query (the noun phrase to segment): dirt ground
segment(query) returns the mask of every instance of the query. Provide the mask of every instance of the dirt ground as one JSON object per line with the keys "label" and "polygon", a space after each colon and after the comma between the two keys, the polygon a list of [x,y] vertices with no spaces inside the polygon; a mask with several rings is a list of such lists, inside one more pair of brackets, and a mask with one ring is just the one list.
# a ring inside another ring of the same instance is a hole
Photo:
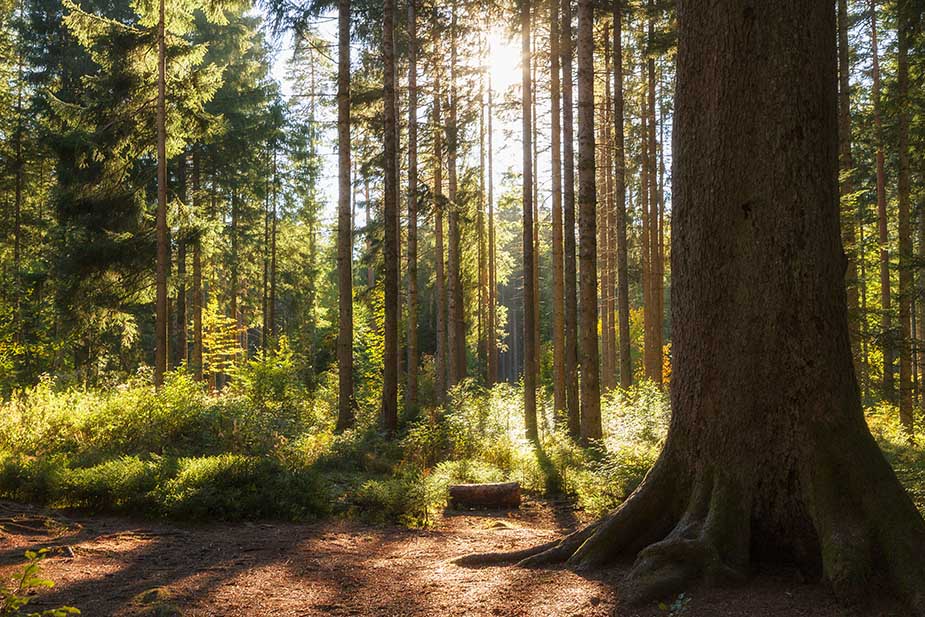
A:
{"label": "dirt ground", "polygon": [[[262,523],[179,525],[73,513],[47,512],[28,506],[0,501],[0,576],[9,580],[27,548],[56,547],[44,564],[44,573],[57,583],[53,589],[40,592],[28,609],[40,610],[66,604],[80,608],[84,616],[148,616],[152,617],[369,615],[384,616],[436,615],[507,616],[523,615],[651,617],[669,614],[654,604],[638,608],[621,607],[615,587],[626,568],[581,575],[564,568],[525,570],[514,567],[464,568],[449,563],[453,558],[470,552],[524,547],[551,539],[580,524],[566,506],[528,500],[519,511],[496,514],[475,513],[447,514],[433,530],[409,530],[397,527],[373,527],[358,522],[334,520],[310,524]],[[851,611],[840,607],[823,586],[801,583],[793,573],[757,574],[744,588],[690,591],[684,611],[671,613],[693,617],[722,616],[763,617],[901,617],[905,613],[893,604]]]}

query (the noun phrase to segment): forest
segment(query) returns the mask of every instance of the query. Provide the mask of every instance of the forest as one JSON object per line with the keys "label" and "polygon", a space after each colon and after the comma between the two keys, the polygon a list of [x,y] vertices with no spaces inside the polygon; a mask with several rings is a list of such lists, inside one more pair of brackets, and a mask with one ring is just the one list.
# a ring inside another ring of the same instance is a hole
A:
{"label": "forest", "polygon": [[0,616],[515,615],[925,617],[925,0],[115,0],[0,0]]}

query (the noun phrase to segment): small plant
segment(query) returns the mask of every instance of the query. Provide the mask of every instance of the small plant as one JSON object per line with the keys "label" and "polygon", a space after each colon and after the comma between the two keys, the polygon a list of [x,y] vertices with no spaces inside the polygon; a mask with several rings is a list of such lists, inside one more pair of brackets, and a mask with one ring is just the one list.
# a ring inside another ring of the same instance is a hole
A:
{"label": "small plant", "polygon": [[666,612],[672,616],[684,614],[692,598],[684,593],[680,593],[674,601],[670,605],[663,602],[659,604],[659,609],[664,612]]}
{"label": "small plant", "polygon": [[[49,549],[45,548],[38,551],[26,551],[25,556],[28,561],[13,581],[13,587],[0,586],[0,617],[11,617],[23,615],[22,610],[32,599],[31,594],[39,589],[52,587],[54,582],[41,576],[41,562],[47,557]],[[80,614],[80,609],[68,606],[63,606],[58,608],[37,612],[27,613],[25,617],[63,617]]]}

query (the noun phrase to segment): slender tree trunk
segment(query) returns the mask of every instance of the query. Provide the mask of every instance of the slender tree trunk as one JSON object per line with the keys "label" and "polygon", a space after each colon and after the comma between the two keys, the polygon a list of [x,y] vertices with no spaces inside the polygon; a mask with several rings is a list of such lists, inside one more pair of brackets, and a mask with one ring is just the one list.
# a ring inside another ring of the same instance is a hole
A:
{"label": "slender tree trunk", "polygon": [[339,310],[337,347],[338,371],[338,416],[336,428],[340,431],[352,427],[355,421],[353,390],[353,337],[352,240],[350,122],[350,0],[338,0],[338,90],[337,94],[338,110],[338,202],[337,259]]}
{"label": "slender tree trunk", "polygon": [[[181,222],[186,218],[182,216],[177,242],[177,267],[176,271],[178,287],[175,305],[176,327],[176,339],[173,351],[173,365],[177,368],[188,361],[188,326],[186,265],[187,267],[187,231]],[[184,152],[178,159],[177,175],[178,193],[182,204],[181,208],[185,211],[188,199],[187,188],[187,158]]]}
{"label": "slender tree trunk", "polygon": [[436,344],[435,375],[437,402],[442,403],[446,398],[448,378],[448,347],[447,308],[448,302],[446,286],[443,220],[443,212],[446,202],[443,192],[442,170],[443,166],[443,135],[444,129],[441,111],[441,103],[440,70],[438,66],[435,74],[433,102],[434,140],[434,185],[433,192],[435,200],[434,207],[435,249],[435,293],[437,306],[436,313]]}
{"label": "slender tree trunk", "polygon": [[539,242],[539,229],[540,225],[538,181],[538,126],[536,99],[537,65],[532,59],[536,54],[537,42],[532,33],[533,10],[531,1],[531,102],[532,156],[532,176],[533,234],[533,268],[534,336],[534,373],[539,384],[542,353],[541,336],[539,266],[540,249]]}
{"label": "slender tree trunk", "polygon": [[157,130],[157,181],[158,189],[156,219],[156,236],[157,242],[156,265],[155,338],[155,356],[154,379],[155,387],[163,385],[164,375],[167,369],[168,336],[167,275],[169,264],[169,245],[167,221],[166,101],[166,54],[165,31],[165,0],[159,0],[159,16],[157,30],[158,89],[156,118]]}
{"label": "slender tree trunk", "polygon": [[574,123],[572,59],[573,55],[571,0],[561,0],[562,14],[561,43],[560,48],[562,68],[562,102],[563,180],[564,292],[566,398],[569,434],[574,438],[580,437],[580,407],[578,361],[578,314],[577,289],[574,142]]}
{"label": "slender tree trunk", "polygon": [[607,243],[605,247],[607,278],[606,296],[607,326],[606,331],[608,355],[606,363],[607,369],[605,386],[612,390],[616,385],[617,360],[616,313],[616,280],[617,276],[616,259],[616,223],[614,157],[615,142],[614,131],[616,129],[615,120],[612,116],[613,112],[613,99],[611,89],[611,49],[610,32],[605,30],[604,34],[605,42],[605,112],[607,119],[605,126],[606,143],[605,168],[607,195],[606,204],[607,232]]}
{"label": "slender tree trunk", "polygon": [[524,393],[526,437],[532,441],[538,441],[536,401],[536,348],[535,325],[536,319],[534,298],[536,293],[534,274],[534,235],[532,122],[531,35],[531,0],[521,0],[522,103],[523,187],[523,291],[524,335]]}
{"label": "slender tree trunk", "polygon": [[394,35],[395,0],[384,0],[383,11],[383,35],[382,50],[384,66],[384,195],[383,215],[384,237],[383,248],[385,272],[384,286],[385,298],[383,380],[381,415],[382,428],[390,435],[397,429],[397,414],[399,343],[399,259],[397,251],[400,240],[399,233],[398,197],[397,143],[395,70]]}
{"label": "slender tree trunk", "polygon": [[883,363],[884,367],[882,385],[884,399],[892,401],[895,395],[893,370],[894,352],[891,311],[891,294],[889,264],[889,245],[885,177],[885,165],[881,111],[880,78],[877,22],[877,0],[871,0],[871,42],[873,66],[873,96],[876,149],[878,225],[880,250],[881,317]]}
{"label": "slender tree trunk", "polygon": [[615,219],[617,287],[617,313],[619,336],[620,384],[624,388],[631,387],[633,378],[630,349],[628,265],[626,193],[626,180],[623,73],[622,22],[623,0],[614,0],[614,13],[613,17],[614,31],[614,97],[613,101],[615,129],[614,153],[615,163]]}
{"label": "slender tree trunk", "polygon": [[854,165],[852,151],[852,136],[850,108],[850,54],[848,34],[848,17],[847,0],[838,0],[837,10],[838,14],[839,118],[840,167],[841,224],[843,244],[847,259],[846,278],[847,301],[852,350],[857,376],[862,380],[866,369],[860,362],[860,324],[856,235],[855,228],[857,219],[855,206],[850,196],[854,193],[853,176]]}
{"label": "slender tree trunk", "polygon": [[454,386],[466,377],[465,323],[461,274],[460,221],[459,205],[457,199],[458,102],[456,78],[457,66],[457,27],[456,6],[454,2],[451,26],[451,50],[449,100],[449,114],[447,130],[448,170],[448,231],[449,235],[448,258],[448,336],[449,370],[448,387]]}
{"label": "slender tree trunk", "polygon": [[[486,162],[485,141],[485,129],[484,71],[479,70],[479,190],[477,220],[478,246],[478,275],[477,314],[479,374],[480,378],[484,378],[484,383],[488,383],[488,340],[487,291],[488,281],[486,236],[485,231],[485,166]],[[480,38],[479,61],[484,65],[485,53],[484,38]]]}
{"label": "slender tree trunk", "polygon": [[[553,305],[552,314],[554,411],[557,419],[567,411],[566,388],[564,278],[564,263],[562,205],[561,115],[560,57],[559,6],[556,0],[551,0],[549,4],[550,26],[549,42],[550,46],[550,95],[551,131],[552,263],[553,287],[552,299]],[[567,420],[562,422],[563,426],[567,426]]]}
{"label": "slender tree trunk", "polygon": [[624,581],[620,601],[645,602],[673,596],[700,581],[717,585],[745,578],[753,562],[778,560],[824,576],[838,598],[860,601],[884,578],[909,601],[913,614],[925,615],[925,523],[892,471],[866,426],[850,353],[839,222],[835,11],[827,0],[754,3],[743,9],[739,0],[679,0],[679,29],[672,251],[674,371],[671,382],[673,419],[662,455],[633,494],[614,513],[560,541],[525,550],[463,558],[462,563],[495,563],[519,559],[524,567],[565,560],[577,568],[597,567],[636,554],[636,562]]}
{"label": "slender tree trunk", "polygon": [[911,329],[914,261],[910,211],[910,176],[909,131],[910,118],[908,97],[909,83],[909,60],[908,56],[910,27],[906,4],[903,0],[897,4],[897,50],[897,99],[898,173],[897,179],[899,250],[899,288],[898,292],[900,329],[899,350],[899,410],[902,427],[911,442],[914,438],[913,400],[912,333]]}
{"label": "slender tree trunk", "polygon": [[273,180],[270,237],[270,268],[268,310],[268,333],[271,338],[275,338],[277,334],[277,317],[276,312],[277,300],[277,250],[278,206],[279,173],[278,164],[278,144],[274,143],[273,162]]}
{"label": "slender tree trunk", "polygon": [[[193,272],[192,279],[193,339],[192,358],[191,362],[196,380],[201,382],[203,378],[203,327],[202,320],[203,300],[202,277],[202,231],[197,229],[193,245],[193,253],[192,264]],[[193,210],[197,216],[201,215],[200,208],[200,157],[198,149],[193,153],[193,191],[192,202]]]}
{"label": "slender tree trunk", "polygon": [[660,240],[660,218],[657,186],[656,93],[654,52],[655,38],[654,29],[655,9],[654,0],[648,0],[648,22],[647,45],[649,51],[647,60],[648,112],[648,146],[647,157],[649,206],[650,210],[648,220],[650,227],[649,237],[650,259],[650,300],[652,305],[651,316],[648,322],[651,329],[650,337],[651,345],[647,349],[648,365],[647,376],[657,384],[662,384],[662,326],[663,322],[662,303],[662,274]]}
{"label": "slender tree trunk", "polygon": [[417,322],[418,318],[417,263],[417,204],[418,182],[417,155],[417,45],[416,0],[409,0],[407,11],[409,44],[408,53],[408,99],[409,103],[408,118],[408,198],[407,265],[408,289],[407,324],[407,364],[406,409],[412,412],[418,405],[418,347]]}
{"label": "slender tree trunk", "polygon": [[494,385],[498,380],[498,365],[497,324],[496,320],[497,310],[496,250],[495,241],[493,174],[493,99],[491,75],[489,71],[488,80],[487,125],[488,129],[488,264],[489,271],[488,334],[489,349],[488,358],[489,367],[488,374],[488,386]]}
{"label": "slender tree trunk", "polygon": [[[925,272],[918,270],[917,286],[916,327],[917,358],[919,389],[920,399],[919,404],[925,407]],[[917,209],[918,223],[917,227],[918,243],[918,249],[917,256],[920,263],[925,263],[925,199],[921,199]]]}
{"label": "slender tree trunk", "polygon": [[584,442],[601,438],[600,388],[597,328],[596,215],[594,110],[593,23],[594,16],[592,0],[578,0],[578,105],[579,145],[578,160],[579,182],[579,226],[580,244],[579,249],[581,297],[580,333],[581,371],[581,438]]}

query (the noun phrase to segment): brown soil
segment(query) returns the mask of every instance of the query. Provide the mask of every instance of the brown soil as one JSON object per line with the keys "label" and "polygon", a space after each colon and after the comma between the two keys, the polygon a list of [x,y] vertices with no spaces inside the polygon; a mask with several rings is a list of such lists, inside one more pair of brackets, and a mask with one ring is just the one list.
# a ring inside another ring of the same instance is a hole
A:
{"label": "brown soil", "polygon": [[[617,568],[585,575],[562,568],[527,570],[514,567],[462,568],[449,563],[455,557],[472,552],[522,548],[554,538],[579,524],[566,506],[528,500],[518,511],[500,514],[469,513],[445,515],[434,530],[411,530],[395,527],[373,527],[358,522],[335,520],[310,524],[260,523],[181,525],[58,512],[48,513],[22,505],[0,502],[0,575],[8,581],[29,548],[54,547],[54,554],[44,562],[44,572],[57,586],[39,594],[28,608],[38,610],[66,604],[81,608],[83,616],[230,616],[401,615],[463,615],[472,616],[535,615],[647,617],[670,614],[654,605],[637,608],[621,607],[615,587],[625,569]],[[693,617],[735,616],[750,617],[902,617],[905,612],[894,606],[849,610],[839,607],[823,586],[801,583],[792,573],[759,574],[740,589],[692,589],[685,610],[671,614]]]}

